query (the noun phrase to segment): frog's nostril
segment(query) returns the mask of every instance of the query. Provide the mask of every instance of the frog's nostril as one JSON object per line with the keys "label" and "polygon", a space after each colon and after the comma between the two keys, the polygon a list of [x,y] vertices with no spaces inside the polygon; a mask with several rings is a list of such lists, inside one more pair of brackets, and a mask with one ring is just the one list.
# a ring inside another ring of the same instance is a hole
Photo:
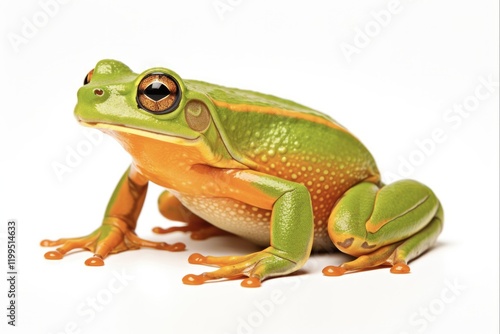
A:
{"label": "frog's nostril", "polygon": [[104,93],[105,92],[101,89],[95,88],[97,89],[93,89],[95,90],[93,91],[95,95],[100,96],[102,96]]}

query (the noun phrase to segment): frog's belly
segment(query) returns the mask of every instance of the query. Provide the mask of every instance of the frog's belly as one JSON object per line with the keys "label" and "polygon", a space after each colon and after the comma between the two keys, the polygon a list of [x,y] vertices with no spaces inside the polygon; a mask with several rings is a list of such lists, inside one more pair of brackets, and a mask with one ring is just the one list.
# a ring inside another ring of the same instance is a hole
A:
{"label": "frog's belly", "polygon": [[[255,207],[233,199],[227,198],[212,198],[195,196],[178,195],[178,200],[192,212],[213,225],[219,228],[249,240],[254,243],[261,246],[266,247],[270,245],[270,227],[271,211]],[[328,249],[333,247],[325,228],[316,228],[314,238],[314,249]]]}

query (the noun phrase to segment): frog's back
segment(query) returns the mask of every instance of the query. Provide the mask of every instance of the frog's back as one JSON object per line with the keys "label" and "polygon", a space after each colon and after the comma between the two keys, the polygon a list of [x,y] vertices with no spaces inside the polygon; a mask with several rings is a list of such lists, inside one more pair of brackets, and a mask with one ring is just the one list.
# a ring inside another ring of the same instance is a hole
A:
{"label": "frog's back", "polygon": [[226,145],[235,151],[233,156],[255,170],[303,184],[307,187],[311,195],[315,222],[315,236],[325,236],[327,220],[336,201],[343,193],[354,185],[364,180],[369,180],[376,183],[380,180],[378,170],[372,156],[362,143],[347,130],[331,118],[317,111],[291,101],[255,92],[223,87],[190,80],[189,85],[198,91],[206,94],[217,108],[217,115]]}
{"label": "frog's back", "polygon": [[[327,115],[313,109],[292,101],[274,96],[253,91],[226,87],[199,81],[191,80],[186,80],[187,85],[192,89],[204,93],[211,98],[220,109],[227,109],[234,111],[257,113],[263,113],[280,114],[287,115],[294,118],[299,117],[320,122],[325,124],[329,123],[335,125],[336,127],[343,128],[340,124]],[[224,115],[227,113],[222,110]]]}
{"label": "frog's back", "polygon": [[[274,170],[279,175],[300,165],[291,163],[290,159],[303,161],[300,167],[306,167],[318,164],[326,166],[336,164],[347,169],[357,161],[378,176],[378,171],[371,155],[361,142],[356,138],[345,128],[329,116],[315,110],[289,100],[257,92],[225,87],[198,81],[187,81],[190,88],[206,94],[217,108],[217,115],[226,139],[229,143],[240,155],[253,162],[257,169],[270,173]],[[291,173],[290,178],[294,175],[302,175],[301,170],[297,170],[296,173]],[[278,164],[283,171],[279,174]]]}

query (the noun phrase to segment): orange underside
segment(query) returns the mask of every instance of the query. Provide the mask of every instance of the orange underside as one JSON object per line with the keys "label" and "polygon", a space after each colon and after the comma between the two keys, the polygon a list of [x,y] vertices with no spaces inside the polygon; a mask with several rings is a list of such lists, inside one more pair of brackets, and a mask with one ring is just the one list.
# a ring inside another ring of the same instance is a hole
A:
{"label": "orange underside", "polygon": [[[195,198],[203,197],[210,205],[231,205],[231,212],[237,204],[252,204],[236,210],[236,216],[246,217],[251,226],[270,220],[259,209],[271,210],[275,200],[251,184],[251,180],[244,180],[232,177],[236,171],[248,168],[230,158],[218,164],[225,164],[227,168],[214,168],[207,165],[206,160],[215,159],[207,148],[196,142],[173,143],[124,132],[106,130],[106,132],[116,138],[131,155],[134,159],[134,165],[140,173],[153,182],[166,188],[192,206],[198,215],[207,206],[200,202],[197,208]],[[325,163],[319,160],[306,162],[298,156],[287,154],[286,162],[277,156],[269,158],[265,163],[258,163],[257,171],[304,184],[310,192],[314,216],[316,237],[327,237],[327,221],[335,202],[346,190],[362,180],[370,177],[366,171],[348,163],[338,164]],[[215,213],[204,213],[207,220],[222,219]],[[222,181],[222,186],[216,181]],[[224,208],[219,207],[215,212]]]}

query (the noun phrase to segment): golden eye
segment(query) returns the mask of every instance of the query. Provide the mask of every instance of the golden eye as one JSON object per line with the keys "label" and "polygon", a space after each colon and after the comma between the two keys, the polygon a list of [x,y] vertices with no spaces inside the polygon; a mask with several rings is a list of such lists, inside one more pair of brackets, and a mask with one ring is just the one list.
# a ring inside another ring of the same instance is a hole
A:
{"label": "golden eye", "polygon": [[139,107],[149,112],[157,114],[164,114],[175,110],[179,103],[180,99],[180,89],[175,79],[168,75],[163,73],[151,73],[142,79],[142,80],[139,84],[137,94],[137,100]]}
{"label": "golden eye", "polygon": [[92,69],[86,76],[84,80],[84,85],[87,85],[91,80],[93,73],[94,69]]}

